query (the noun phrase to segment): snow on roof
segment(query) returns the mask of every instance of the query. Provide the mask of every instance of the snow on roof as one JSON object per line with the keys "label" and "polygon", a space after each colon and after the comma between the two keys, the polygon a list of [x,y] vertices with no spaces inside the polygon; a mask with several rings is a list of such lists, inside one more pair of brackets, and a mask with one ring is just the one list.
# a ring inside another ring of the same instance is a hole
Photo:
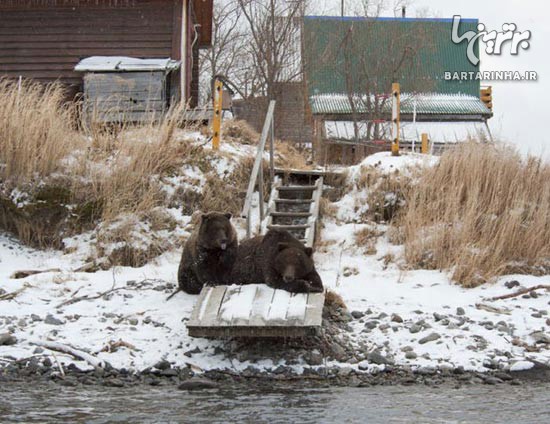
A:
{"label": "snow on roof", "polygon": [[161,59],[144,59],[120,56],[93,56],[81,60],[75,67],[75,71],[84,72],[88,71],[92,72],[139,71],[168,71],[178,69],[182,65],[180,61],[173,60],[169,58]]}
{"label": "snow on roof", "polygon": [[[411,114],[416,113],[420,115],[460,115],[483,116],[490,116],[491,112],[479,98],[479,97],[463,94],[427,93],[410,93],[402,92],[400,98],[401,114]],[[352,114],[352,106],[348,95],[340,93],[324,93],[310,96],[309,100],[311,108],[313,114]],[[369,101],[374,103],[375,95],[367,95],[353,94],[352,97],[356,113],[369,113]],[[382,113],[391,113],[391,99],[381,103]]]}

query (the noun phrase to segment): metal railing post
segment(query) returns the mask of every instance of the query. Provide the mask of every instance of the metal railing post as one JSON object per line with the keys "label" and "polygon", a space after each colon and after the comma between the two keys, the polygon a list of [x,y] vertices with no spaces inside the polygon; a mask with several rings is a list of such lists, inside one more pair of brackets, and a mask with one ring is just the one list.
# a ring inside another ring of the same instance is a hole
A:
{"label": "metal railing post", "polygon": [[264,204],[263,179],[263,154],[265,150],[267,139],[271,132],[270,143],[270,172],[272,176],[272,182],[274,177],[273,152],[273,118],[275,105],[275,101],[270,101],[257,151],[256,157],[254,162],[241,216],[247,220],[247,237],[250,237],[252,232],[251,225],[251,220],[252,198],[257,185],[258,187],[260,216],[262,222],[265,217]]}
{"label": "metal railing post", "polygon": [[273,182],[275,177],[274,170],[274,118],[273,115],[271,120],[270,141],[270,176],[271,182]]}
{"label": "metal railing post", "polygon": [[263,160],[261,161],[259,170],[258,181],[259,202],[260,222],[262,222],[263,221],[265,216],[264,209],[264,202],[263,181]]}

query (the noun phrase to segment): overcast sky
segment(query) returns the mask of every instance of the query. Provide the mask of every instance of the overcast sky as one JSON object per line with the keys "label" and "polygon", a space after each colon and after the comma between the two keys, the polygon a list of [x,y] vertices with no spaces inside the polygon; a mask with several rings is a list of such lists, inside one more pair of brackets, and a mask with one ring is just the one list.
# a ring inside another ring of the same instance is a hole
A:
{"label": "overcast sky", "polygon": [[[482,85],[493,85],[493,105],[494,117],[489,121],[491,129],[496,138],[514,143],[523,153],[542,154],[550,161],[550,137],[548,133],[550,126],[550,109],[548,105],[550,94],[550,83],[548,77],[550,73],[550,26],[547,21],[550,10],[550,2],[542,0],[462,0],[458,1],[440,0],[413,0],[413,4],[407,9],[407,17],[416,17],[418,13],[424,15],[429,8],[429,16],[449,18],[456,14],[466,18],[476,18],[485,25],[487,29],[501,31],[503,23],[515,23],[520,31],[531,30],[530,50],[521,50],[517,56],[511,56],[507,47],[500,56],[481,55],[480,70],[498,70],[537,71],[539,80],[535,82],[482,82]],[[340,11],[340,0],[326,0],[325,14],[339,15]],[[345,0],[349,8],[353,6],[354,0]]]}

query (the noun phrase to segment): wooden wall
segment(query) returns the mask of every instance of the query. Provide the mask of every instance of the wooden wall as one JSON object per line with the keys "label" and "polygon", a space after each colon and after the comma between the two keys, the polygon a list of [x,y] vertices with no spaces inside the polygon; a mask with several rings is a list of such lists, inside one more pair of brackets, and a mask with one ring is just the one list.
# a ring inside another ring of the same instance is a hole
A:
{"label": "wooden wall", "polygon": [[[181,12],[185,0],[0,0],[0,76],[32,78],[44,82],[59,80],[69,85],[71,96],[82,89],[82,75],[73,71],[74,66],[83,58],[96,55],[181,59]],[[192,76],[188,73],[188,85]]]}

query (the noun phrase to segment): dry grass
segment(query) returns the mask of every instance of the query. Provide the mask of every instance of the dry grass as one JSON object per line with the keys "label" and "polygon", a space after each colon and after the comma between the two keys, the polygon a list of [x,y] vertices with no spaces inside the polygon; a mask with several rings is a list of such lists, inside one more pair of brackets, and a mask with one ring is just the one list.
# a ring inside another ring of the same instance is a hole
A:
{"label": "dry grass", "polygon": [[359,217],[361,222],[374,221],[378,223],[383,222],[391,222],[396,216],[404,201],[404,193],[408,191],[412,181],[411,176],[396,171],[389,173],[384,173],[376,168],[368,166],[360,168],[360,173],[357,179],[349,184],[347,188],[350,191],[356,189],[357,191],[366,193],[366,199],[359,194],[356,200],[358,210],[366,202],[368,209],[361,213]]}
{"label": "dry grass", "polygon": [[311,169],[312,165],[307,162],[308,153],[305,152],[298,149],[294,143],[276,140],[274,147],[275,153],[275,159],[274,157],[275,166],[288,169]]}
{"label": "dry grass", "polygon": [[399,220],[399,227],[405,241],[405,252],[408,263],[416,267],[453,270],[453,279],[468,288],[485,282],[496,276],[508,273],[516,268],[525,271],[548,270],[550,253],[550,166],[535,158],[522,159],[515,151],[507,147],[471,143],[442,156],[439,165],[425,170],[418,183],[405,194],[406,207]]}
{"label": "dry grass", "polygon": [[[203,196],[200,205],[201,209],[205,211],[220,211],[229,212],[235,215],[239,215],[242,209],[255,158],[251,157],[243,157],[235,167],[231,173],[223,178],[216,175],[211,175],[207,177],[206,183],[203,189]],[[266,202],[270,194],[269,171],[269,164],[264,160],[263,168],[264,172],[263,176],[264,184],[263,190]]]}
{"label": "dry grass", "polygon": [[24,81],[20,84],[11,80],[0,79],[0,177],[4,181],[8,179],[14,183],[27,182],[31,180],[49,175],[60,169],[60,160],[83,144],[82,139],[78,137],[72,127],[76,111],[74,104],[68,104],[64,102],[64,93],[62,87],[56,84],[45,87],[37,83]]}
{"label": "dry grass", "polygon": [[367,226],[359,230],[354,234],[355,238],[355,245],[363,249],[363,253],[367,255],[373,255],[377,253],[376,246],[377,239],[384,233],[371,226]]}
{"label": "dry grass", "polygon": [[260,138],[260,134],[245,121],[241,120],[228,120],[223,122],[222,133],[222,139],[225,141],[236,142],[241,144],[252,145],[258,145]]}

